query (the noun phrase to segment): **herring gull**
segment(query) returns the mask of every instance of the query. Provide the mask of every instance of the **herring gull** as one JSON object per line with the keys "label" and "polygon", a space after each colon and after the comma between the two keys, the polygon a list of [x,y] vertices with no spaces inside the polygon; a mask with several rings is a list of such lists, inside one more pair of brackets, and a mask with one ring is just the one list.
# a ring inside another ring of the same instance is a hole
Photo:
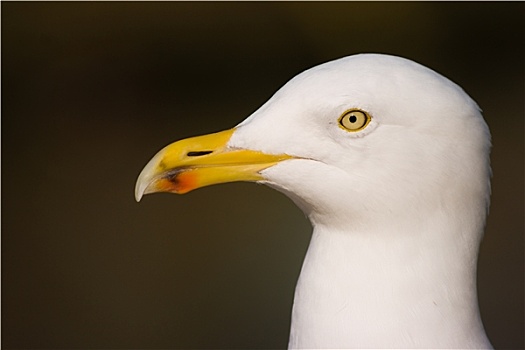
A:
{"label": "herring gull", "polygon": [[138,202],[144,194],[156,192],[184,193],[207,185],[235,181],[252,181],[268,185],[286,194],[305,212],[313,227],[313,234],[296,287],[289,343],[289,348],[491,348],[480,317],[476,285],[476,265],[490,197],[490,133],[477,105],[459,86],[428,68],[407,59],[379,54],[361,54],[343,58],[314,67],[296,76],[279,90],[263,106],[234,128],[213,134],[186,139],[167,146],[154,156],[140,174],[134,191]]}

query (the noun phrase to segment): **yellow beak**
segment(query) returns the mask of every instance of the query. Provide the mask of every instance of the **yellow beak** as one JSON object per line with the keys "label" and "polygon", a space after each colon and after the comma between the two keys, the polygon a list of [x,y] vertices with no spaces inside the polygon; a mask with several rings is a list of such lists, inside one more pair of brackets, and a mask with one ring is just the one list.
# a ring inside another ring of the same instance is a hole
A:
{"label": "yellow beak", "polygon": [[135,189],[135,197],[138,202],[144,194],[159,192],[169,192],[182,194],[201,187],[215,184],[238,181],[258,181],[263,179],[259,172],[284,160],[293,158],[287,155],[271,155],[256,151],[240,149],[231,149],[226,146],[235,129],[232,129],[208,135],[193,137],[175,142],[167,146],[156,154],[143,169],[138,178]]}

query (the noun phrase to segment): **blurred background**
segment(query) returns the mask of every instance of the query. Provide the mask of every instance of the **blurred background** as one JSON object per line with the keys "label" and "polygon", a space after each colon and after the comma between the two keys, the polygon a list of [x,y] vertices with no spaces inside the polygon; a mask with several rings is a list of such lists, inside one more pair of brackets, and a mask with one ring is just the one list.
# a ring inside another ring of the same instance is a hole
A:
{"label": "blurred background", "polygon": [[497,348],[524,348],[524,173],[524,3],[429,3],[339,2],[335,3],[63,2],[2,2],[2,348],[286,348],[294,288],[312,231],[307,220],[288,198],[266,187],[243,182],[209,187],[181,196],[162,194],[147,197],[138,205],[133,198],[135,180],[145,163],[163,146],[178,139],[232,127],[252,113],[289,79],[309,67],[343,56],[365,52],[387,53],[406,57],[426,65],[461,85],[480,105],[493,134],[493,187],[492,204],[479,261],[479,298],[483,321],[490,339]]}

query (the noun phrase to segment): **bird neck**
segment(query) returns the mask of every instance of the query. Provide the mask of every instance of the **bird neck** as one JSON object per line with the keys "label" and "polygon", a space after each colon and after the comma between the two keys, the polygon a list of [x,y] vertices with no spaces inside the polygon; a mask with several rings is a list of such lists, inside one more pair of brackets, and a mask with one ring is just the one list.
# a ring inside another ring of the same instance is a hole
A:
{"label": "bird neck", "polygon": [[380,233],[339,231],[319,224],[314,230],[298,283],[295,296],[290,339],[290,348],[346,348],[350,347],[397,348],[450,348],[491,347],[481,323],[477,301],[476,282],[476,268],[478,245],[458,237],[467,237],[460,226],[444,232],[418,232],[416,226],[403,232],[391,228]]}

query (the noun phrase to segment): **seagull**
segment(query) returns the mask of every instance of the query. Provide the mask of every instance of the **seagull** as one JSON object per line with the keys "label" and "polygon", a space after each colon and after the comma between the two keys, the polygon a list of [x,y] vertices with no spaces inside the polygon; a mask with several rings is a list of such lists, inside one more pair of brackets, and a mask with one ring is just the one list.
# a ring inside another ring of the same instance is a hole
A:
{"label": "seagull", "polygon": [[208,185],[236,181],[249,181],[264,184],[283,192],[301,208],[313,226],[311,241],[296,285],[288,348],[492,348],[481,321],[477,298],[476,275],[478,253],[490,200],[490,132],[476,103],[457,85],[434,71],[408,59],[380,54],[359,54],[338,59],[309,69],[290,80],[261,107],[237,126],[228,130],[178,141],[159,151],[142,170],[136,184],[135,195],[138,202],[144,194],[159,192],[185,193]]}

